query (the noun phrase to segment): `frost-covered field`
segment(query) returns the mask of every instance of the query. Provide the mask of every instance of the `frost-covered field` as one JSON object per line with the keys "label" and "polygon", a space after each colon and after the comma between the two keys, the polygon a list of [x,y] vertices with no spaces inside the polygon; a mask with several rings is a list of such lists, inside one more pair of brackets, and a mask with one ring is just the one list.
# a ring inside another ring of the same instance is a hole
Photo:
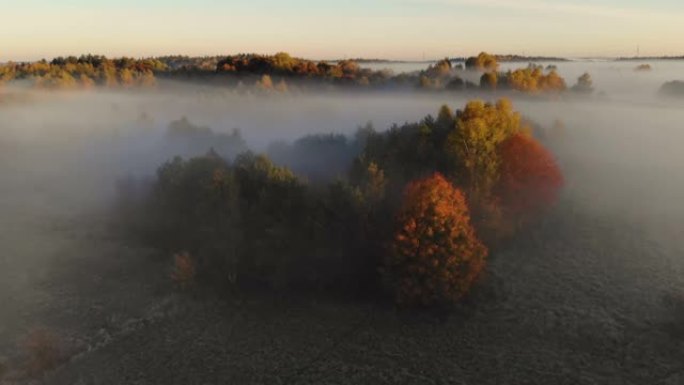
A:
{"label": "frost-covered field", "polygon": [[[271,139],[288,139],[311,132],[352,132],[370,119],[379,130],[394,122],[414,121],[446,104],[459,109],[470,96],[464,94],[414,95],[297,95],[264,99],[228,94],[218,97],[195,92],[134,95],[120,94],[32,95],[28,101],[0,104],[0,346],[6,382],[19,382],[23,339],[34,328],[45,328],[57,336],[69,360],[45,378],[47,383],[65,384],[180,383],[262,383],[675,384],[684,383],[684,198],[683,103],[654,96],[663,81],[676,79],[684,64],[671,62],[653,63],[652,73],[633,73],[634,63],[559,63],[559,72],[569,79],[589,70],[601,95],[579,100],[534,101],[527,98],[513,101],[516,109],[547,128],[560,119],[566,129],[549,133],[546,143],[555,151],[568,183],[559,207],[538,227],[492,253],[488,277],[470,302],[449,317],[407,314],[385,305],[317,299],[266,299],[255,296],[218,300],[175,295],[168,280],[168,257],[130,245],[110,230],[108,218],[116,179],[129,174],[149,175],[167,156],[157,152],[166,124],[183,116],[219,131],[239,127],[250,145],[262,149]],[[152,123],[138,120],[142,112],[152,117]]]}

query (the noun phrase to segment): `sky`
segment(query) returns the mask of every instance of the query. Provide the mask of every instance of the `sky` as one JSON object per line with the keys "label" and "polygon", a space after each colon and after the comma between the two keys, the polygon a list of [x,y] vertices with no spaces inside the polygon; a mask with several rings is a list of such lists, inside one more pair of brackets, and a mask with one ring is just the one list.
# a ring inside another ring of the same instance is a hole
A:
{"label": "sky", "polygon": [[684,55],[684,0],[319,0],[0,0],[0,61],[28,60],[86,53],[136,57],[172,54],[197,55],[218,55],[250,52],[268,54],[284,51],[296,56],[313,59],[368,58],[415,60],[474,55],[481,51],[544,56],[593,57],[635,56],[638,48],[641,55]]}

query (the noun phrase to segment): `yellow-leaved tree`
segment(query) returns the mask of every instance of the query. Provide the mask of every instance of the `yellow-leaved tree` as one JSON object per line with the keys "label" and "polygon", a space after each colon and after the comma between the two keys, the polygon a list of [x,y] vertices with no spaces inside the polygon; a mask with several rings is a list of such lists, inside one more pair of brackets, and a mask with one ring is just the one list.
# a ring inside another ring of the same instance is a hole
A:
{"label": "yellow-leaved tree", "polygon": [[478,100],[469,102],[456,118],[456,129],[449,134],[446,145],[448,154],[457,162],[463,176],[467,178],[468,194],[469,199],[479,201],[488,197],[494,184],[498,178],[500,160],[497,151],[498,145],[514,134],[529,129],[521,124],[521,115],[513,110],[511,103],[508,99],[501,99],[495,105]]}

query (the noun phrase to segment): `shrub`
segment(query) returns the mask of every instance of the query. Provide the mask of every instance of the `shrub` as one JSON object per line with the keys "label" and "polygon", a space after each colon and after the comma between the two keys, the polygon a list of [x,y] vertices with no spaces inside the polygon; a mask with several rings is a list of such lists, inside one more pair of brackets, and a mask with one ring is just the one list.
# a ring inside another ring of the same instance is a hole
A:
{"label": "shrub", "polygon": [[196,270],[195,262],[188,252],[174,254],[174,268],[171,274],[171,277],[174,282],[181,290],[185,290],[194,285]]}
{"label": "shrub", "polygon": [[429,305],[454,303],[467,293],[484,268],[487,249],[477,238],[471,225],[466,201],[461,191],[453,187],[441,174],[436,173],[430,177],[412,182],[406,187],[402,204],[398,216],[398,228],[394,236],[383,271],[385,280],[394,293],[397,302],[406,305]]}

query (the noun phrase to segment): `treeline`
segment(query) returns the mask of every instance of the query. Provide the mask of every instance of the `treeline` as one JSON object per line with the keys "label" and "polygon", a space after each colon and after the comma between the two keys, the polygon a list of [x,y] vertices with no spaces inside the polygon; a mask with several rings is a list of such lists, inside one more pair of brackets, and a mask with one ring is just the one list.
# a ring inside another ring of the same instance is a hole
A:
{"label": "treeline", "polygon": [[390,77],[390,73],[360,67],[356,61],[350,60],[343,60],[336,63],[331,63],[323,61],[317,62],[293,57],[286,53],[281,52],[272,56],[258,55],[240,55],[227,57],[217,63],[216,71],[222,73],[264,75],[294,78],[318,78],[336,81],[346,81],[353,82],[363,85],[385,81]]}
{"label": "treeline", "polygon": [[109,59],[103,56],[84,55],[79,57],[58,57],[49,62],[45,60],[29,63],[7,63],[0,66],[0,85],[7,82],[25,80],[37,87],[66,89],[79,88],[90,88],[96,86],[117,87],[152,86],[156,85],[155,72],[164,71],[168,68],[164,63],[156,59],[133,59],[129,58]]}
{"label": "treeline", "polygon": [[[293,57],[286,53],[267,55],[243,54],[225,57],[199,57],[171,56],[143,59],[122,58],[110,59],[103,56],[59,57],[49,62],[45,60],[31,63],[8,63],[0,66],[0,85],[12,81],[25,81],[34,86],[42,88],[65,89],[90,88],[96,86],[115,88],[146,87],[155,86],[159,78],[202,83],[229,87],[239,90],[247,89],[270,92],[288,92],[294,87],[323,87],[327,85],[382,89],[411,89],[460,91],[465,90],[509,90],[533,94],[563,92],[568,88],[565,81],[557,72],[555,66],[550,65],[545,68],[532,64],[525,68],[500,73],[498,57],[483,52],[477,56],[466,59],[464,63],[454,65],[450,59],[442,60],[417,73],[407,73],[396,75],[387,70],[375,71],[361,66],[354,60],[344,60],[334,63],[323,61],[318,62]],[[476,83],[468,80],[470,70],[485,72]]]}
{"label": "treeline", "polygon": [[[444,59],[431,66],[420,74],[420,87],[427,89],[465,90],[472,89],[510,91],[522,92],[528,94],[540,94],[549,93],[558,94],[569,90],[566,81],[558,74],[556,66],[550,65],[545,67],[531,62],[527,67],[503,72],[499,71],[499,57],[483,52],[476,56],[467,58],[464,63],[466,70],[483,72],[477,84],[465,80],[461,77],[463,68],[460,64],[455,67],[449,59]],[[586,92],[593,90],[590,74],[584,74],[570,90]]]}
{"label": "treeline", "polygon": [[445,105],[438,116],[377,132],[370,126],[360,128],[354,138],[345,140],[335,136],[310,136],[293,144],[300,152],[300,161],[323,164],[320,154],[332,153],[330,160],[345,164],[347,171],[330,178],[303,179],[289,169],[275,164],[266,156],[246,152],[228,160],[211,150],[207,155],[184,160],[178,157],[162,166],[146,195],[131,186],[121,188],[121,201],[126,203],[125,229],[149,245],[176,256],[173,276],[183,288],[196,284],[235,289],[261,288],[334,292],[353,295],[390,294],[397,302],[407,305],[451,304],[465,296],[486,269],[488,250],[504,237],[513,237],[551,208],[557,199],[564,180],[552,156],[530,133],[530,129],[506,99],[493,104],[474,101],[455,113]]}

